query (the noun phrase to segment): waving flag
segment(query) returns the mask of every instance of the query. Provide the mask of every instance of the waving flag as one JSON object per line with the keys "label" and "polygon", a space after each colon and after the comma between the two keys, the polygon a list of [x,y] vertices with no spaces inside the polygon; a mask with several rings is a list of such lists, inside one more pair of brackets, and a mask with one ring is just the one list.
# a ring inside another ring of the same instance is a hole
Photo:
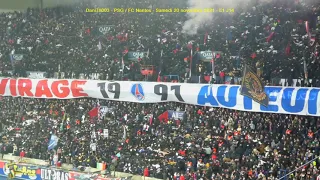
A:
{"label": "waving flag", "polygon": [[16,63],[17,63],[22,61],[24,56],[22,55],[24,54],[10,54],[9,57],[10,55],[10,60],[13,67]]}
{"label": "waving flag", "polygon": [[226,38],[228,42],[232,41],[233,37],[233,35],[231,31],[230,30],[227,34]]}
{"label": "waving flag", "polygon": [[99,40],[98,46],[97,44],[98,50],[102,50],[102,45],[100,41]]}
{"label": "waving flag", "polygon": [[52,150],[53,149],[57,146],[59,138],[55,135],[54,134],[52,135],[51,136],[48,146],[48,150]]}
{"label": "waving flag", "polygon": [[158,119],[161,121],[159,122],[163,122],[167,123],[169,118],[169,114],[168,111],[166,111],[164,112],[158,116]]}
{"label": "waving flag", "polygon": [[269,100],[269,98],[264,90],[264,86],[261,80],[258,76],[249,66],[245,65],[242,81],[241,89],[240,91],[241,95],[246,96],[250,98],[260,104],[264,106],[268,106]]}
{"label": "waving flag", "polygon": [[266,41],[269,42],[270,42],[273,37],[275,33],[276,32],[271,32],[269,36],[267,37]]}
{"label": "waving flag", "polygon": [[99,107],[95,107],[88,112],[88,113],[91,119],[98,116],[99,112]]}
{"label": "waving flag", "polygon": [[313,46],[315,41],[315,37],[312,37],[312,33],[311,35],[309,24],[307,20],[305,23],[305,26],[306,30],[309,40],[310,47],[311,46]]}
{"label": "waving flag", "polygon": [[208,37],[208,33],[206,32],[204,36],[204,40],[203,44],[206,45],[207,43]]}
{"label": "waving flag", "polygon": [[101,121],[105,116],[107,113],[112,113],[114,111],[114,107],[102,106],[98,106],[99,108],[98,113],[99,111],[99,115],[98,116]]}

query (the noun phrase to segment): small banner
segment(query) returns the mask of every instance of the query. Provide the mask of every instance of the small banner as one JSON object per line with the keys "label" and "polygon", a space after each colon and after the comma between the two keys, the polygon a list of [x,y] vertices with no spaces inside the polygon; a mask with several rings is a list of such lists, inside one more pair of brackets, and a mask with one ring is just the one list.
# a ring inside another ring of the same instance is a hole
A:
{"label": "small banner", "polygon": [[97,36],[102,36],[107,34],[112,31],[113,31],[115,26],[113,25],[102,25],[95,27],[94,31]]}
{"label": "small banner", "polygon": [[128,52],[124,57],[124,60],[133,61],[138,61],[142,60],[145,56],[146,52],[133,52],[132,51]]}
{"label": "small banner", "polygon": [[184,119],[185,112],[181,111],[178,111],[168,110],[168,117],[169,119],[182,120]]}
{"label": "small banner", "polygon": [[23,60],[24,56],[23,54],[10,54],[10,60],[13,67],[16,63],[22,62],[21,61]]}
{"label": "small banner", "polygon": [[206,62],[212,62],[210,61],[214,58],[217,58],[222,56],[222,52],[220,51],[201,51],[199,52],[200,56],[200,60]]}

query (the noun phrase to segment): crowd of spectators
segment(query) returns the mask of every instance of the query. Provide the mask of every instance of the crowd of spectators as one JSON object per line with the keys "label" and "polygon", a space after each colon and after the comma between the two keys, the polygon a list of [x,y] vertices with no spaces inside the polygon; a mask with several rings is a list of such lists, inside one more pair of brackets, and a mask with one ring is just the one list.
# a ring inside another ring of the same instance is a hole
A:
{"label": "crowd of spectators", "polygon": [[[58,153],[59,162],[72,164],[76,167],[81,166],[96,167],[97,162],[106,162],[108,169],[165,179],[271,179],[279,178],[294,170],[286,179],[315,179],[319,173],[319,133],[320,121],[319,117],[264,113],[244,112],[220,108],[203,107],[172,102],[151,104],[142,104],[91,99],[58,100],[3,97],[0,100],[2,137],[1,154],[11,153],[37,159],[53,160],[53,153]],[[26,76],[26,71],[37,71],[46,72],[48,77],[52,77],[55,72],[63,72],[67,74],[100,73],[108,79],[123,79],[123,74],[129,74],[129,80],[142,80],[139,69],[141,65],[154,65],[162,75],[178,75],[183,79],[188,76],[189,63],[184,60],[191,52],[189,44],[193,41],[193,52],[200,50],[218,50],[224,54],[215,60],[215,72],[218,77],[225,73],[235,77],[245,63],[255,67],[265,81],[269,81],[273,78],[306,78],[302,61],[306,60],[308,77],[312,79],[319,79],[319,48],[316,35],[316,41],[311,47],[307,34],[304,21],[308,21],[316,34],[317,22],[313,18],[319,15],[319,6],[307,4],[296,3],[287,0],[267,3],[254,3],[249,7],[235,7],[235,13],[215,13],[218,20],[199,29],[199,34],[191,36],[181,33],[182,24],[187,19],[184,13],[152,13],[147,15],[142,13],[84,13],[85,8],[93,5],[82,4],[78,7],[61,7],[50,9],[29,9],[25,12],[4,13],[0,14],[0,62],[2,75],[7,75],[8,70],[13,70],[13,77]],[[116,6],[141,7],[181,7],[188,6],[180,1],[144,1],[140,3],[129,1],[122,4],[120,0]],[[150,52],[149,57],[133,63],[127,61],[122,73],[122,57],[125,50]],[[185,111],[185,118],[164,120],[157,117],[167,110]],[[91,118],[87,113],[97,105],[108,107],[109,111],[103,116]],[[94,34],[97,25],[114,25],[114,30],[102,37]],[[200,62],[192,68],[204,67],[202,71],[191,71],[196,75],[210,74],[210,65]],[[59,143],[54,151],[48,151],[48,143],[52,134],[59,136]],[[11,66],[10,54],[23,54],[22,61]],[[312,159],[311,163],[304,164]],[[108,129],[108,134],[103,133]]]}
{"label": "crowd of spectators", "polygon": [[[190,43],[192,43],[193,55],[198,51],[222,51],[221,57],[215,59],[215,73],[218,78],[222,74],[233,76],[241,76],[239,71],[245,63],[258,69],[264,79],[270,82],[272,78],[299,79],[304,79],[304,74],[303,58],[306,61],[309,79],[319,79],[319,45],[317,41],[310,47],[304,21],[309,21],[311,36],[318,35],[319,19],[319,6],[314,4],[302,3],[298,1],[286,0],[287,1],[257,2],[250,2],[248,6],[234,4],[234,13],[222,12],[215,13],[213,22],[208,22],[198,29],[198,34],[192,35],[181,33],[182,27],[187,18],[186,13],[148,13],[148,17],[143,13],[86,13],[85,9],[89,7],[97,7],[94,3],[80,3],[73,7],[62,7],[46,9],[29,9],[25,12],[2,13],[0,27],[1,34],[0,54],[1,70],[2,74],[12,69],[16,76],[26,76],[26,71],[36,71],[47,72],[47,77],[53,77],[54,72],[61,72],[78,74],[103,73],[103,78],[114,79],[123,79],[123,75],[128,74],[129,80],[140,80],[144,78],[140,72],[141,65],[154,65],[156,72],[161,72],[161,75],[177,75],[184,79],[189,71],[190,63],[183,60],[190,55]],[[130,1],[122,4],[120,1],[114,4],[106,3],[105,7],[141,8],[146,7],[158,8],[175,7],[183,8],[188,6],[187,2],[177,1],[168,1],[162,2],[146,1],[136,2]],[[122,68],[122,57],[125,50],[134,51],[149,52],[148,58],[144,58],[137,62],[125,62],[126,66],[123,73],[119,73]],[[212,67],[208,62],[194,62],[192,66],[192,75],[211,75]],[[115,26],[103,36],[97,36],[97,28],[101,25],[111,25]],[[23,54],[23,60],[13,68],[10,59],[10,54]],[[232,7],[222,7],[230,9]]]}
{"label": "crowd of spectators", "polygon": [[[244,112],[219,108],[204,107],[175,103],[141,104],[100,100],[100,106],[107,106],[109,110],[105,115],[98,118],[90,118],[88,113],[97,103],[97,99],[56,100],[15,98],[6,97],[1,100],[2,128],[6,130],[2,135],[2,153],[12,153],[19,156],[23,150],[25,157],[49,160],[53,159],[53,151],[48,151],[48,144],[51,134],[56,134],[59,138],[59,142],[55,150],[61,162],[73,164],[75,168],[81,166],[96,167],[97,162],[106,162],[108,171],[114,170],[154,177],[162,179],[184,179],[253,179],[273,179],[281,177],[307,163],[292,174],[285,179],[314,179],[319,173],[320,160],[317,158],[319,154],[319,133],[320,121],[318,117],[263,113]],[[159,120],[158,116],[167,110],[185,111],[186,115],[179,119]],[[108,128],[108,135],[104,132]],[[313,160],[310,164],[306,162]]]}

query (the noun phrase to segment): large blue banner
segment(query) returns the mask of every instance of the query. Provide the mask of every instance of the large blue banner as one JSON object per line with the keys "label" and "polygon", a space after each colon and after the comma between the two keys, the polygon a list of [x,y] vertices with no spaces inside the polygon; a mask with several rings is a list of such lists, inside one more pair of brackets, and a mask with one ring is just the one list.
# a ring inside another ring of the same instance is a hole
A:
{"label": "large blue banner", "polygon": [[239,86],[229,86],[223,85],[213,88],[208,85],[204,85],[206,86],[202,86],[200,92],[198,93],[197,104],[200,105],[208,105],[216,107],[221,107],[240,110],[247,111],[261,112],[278,113],[291,114],[308,115],[319,116],[320,114],[319,110],[320,104],[319,94],[320,90],[319,88],[309,88],[277,87],[265,87],[265,91],[269,97],[269,102],[268,106],[264,106],[259,104],[255,102],[251,99],[245,96],[239,95]]}

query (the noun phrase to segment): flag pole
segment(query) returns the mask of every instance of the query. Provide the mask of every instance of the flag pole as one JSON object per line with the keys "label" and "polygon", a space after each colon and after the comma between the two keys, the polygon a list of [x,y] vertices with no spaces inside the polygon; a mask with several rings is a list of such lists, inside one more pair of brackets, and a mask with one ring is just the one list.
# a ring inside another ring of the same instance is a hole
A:
{"label": "flag pole", "polygon": [[308,85],[309,84],[308,79],[308,74],[307,65],[305,57],[303,57],[304,61],[303,62],[304,70],[305,84]]}
{"label": "flag pole", "polygon": [[190,68],[189,78],[191,78],[192,74],[192,65],[193,51],[193,46],[191,49],[190,61],[189,70]]}
{"label": "flag pole", "polygon": [[241,93],[241,90],[244,85],[244,78],[247,70],[247,66],[245,63],[244,68],[242,75],[241,82],[240,91]]}
{"label": "flag pole", "polygon": [[15,64],[14,60],[13,55],[11,52],[10,55],[9,54],[11,63],[13,70],[13,74],[15,77],[15,72],[16,74],[15,69]]}
{"label": "flag pole", "polygon": [[212,78],[215,78],[215,58],[214,60],[215,56],[214,58],[214,53],[212,50],[212,61],[211,59],[212,63]]}
{"label": "flag pole", "polygon": [[60,73],[61,69],[61,66],[59,62],[58,69],[58,77],[56,78],[61,79],[61,71]]}
{"label": "flag pole", "polygon": [[124,66],[124,60],[122,55],[122,63],[121,61],[122,67],[122,74],[121,77],[123,81],[124,72],[124,68],[125,64]]}

